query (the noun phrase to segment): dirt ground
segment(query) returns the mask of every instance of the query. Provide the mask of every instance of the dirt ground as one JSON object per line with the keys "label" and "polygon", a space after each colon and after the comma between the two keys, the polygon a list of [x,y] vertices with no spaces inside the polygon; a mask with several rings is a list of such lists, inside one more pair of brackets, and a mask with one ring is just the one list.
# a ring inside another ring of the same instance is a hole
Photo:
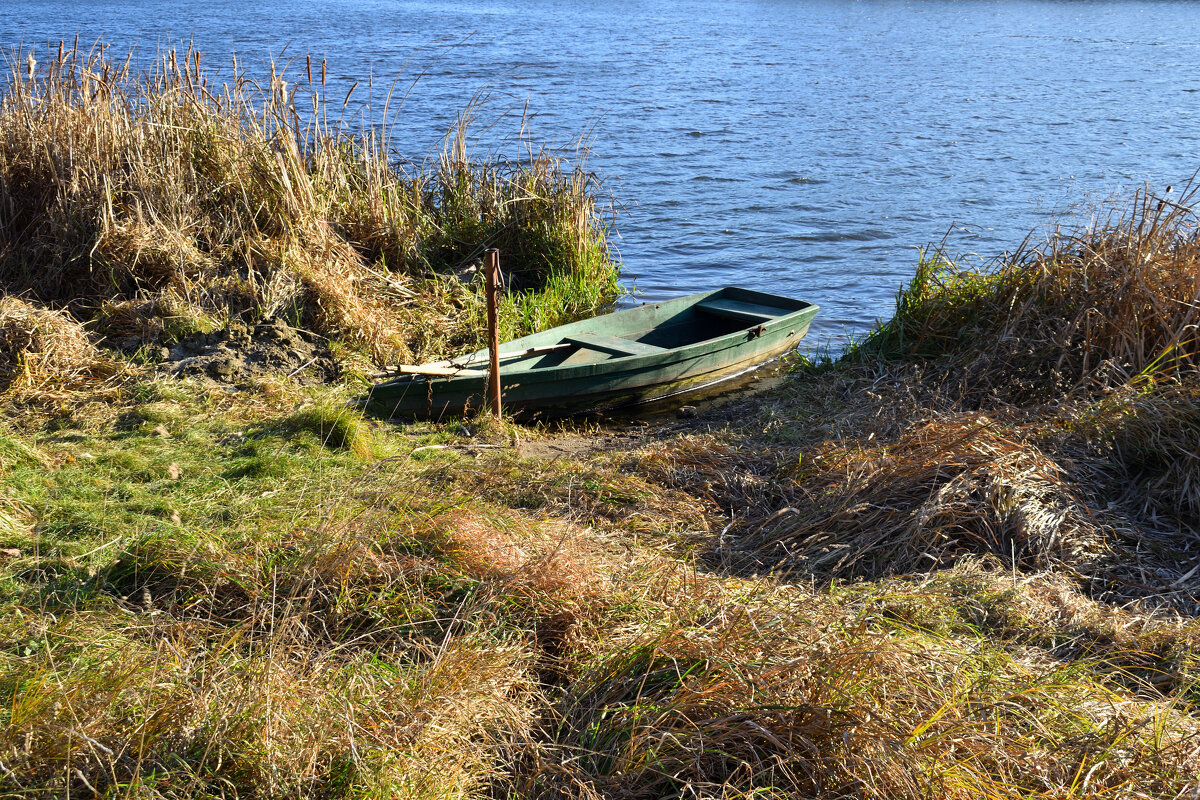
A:
{"label": "dirt ground", "polygon": [[281,320],[273,319],[252,326],[236,323],[227,328],[209,333],[196,334],[170,348],[163,348],[161,369],[172,376],[205,378],[221,384],[243,384],[258,376],[271,374],[292,377],[306,386],[335,381],[340,376],[340,370],[324,338],[308,330],[292,327]]}

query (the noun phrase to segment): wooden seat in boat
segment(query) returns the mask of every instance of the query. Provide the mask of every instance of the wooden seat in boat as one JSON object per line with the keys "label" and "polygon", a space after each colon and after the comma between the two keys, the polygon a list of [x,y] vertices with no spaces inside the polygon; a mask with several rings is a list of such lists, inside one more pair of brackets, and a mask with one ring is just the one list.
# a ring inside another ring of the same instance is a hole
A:
{"label": "wooden seat in boat", "polygon": [[666,348],[646,344],[633,340],[593,333],[578,333],[564,338],[566,342],[590,349],[606,352],[620,356],[641,355],[665,352]]}

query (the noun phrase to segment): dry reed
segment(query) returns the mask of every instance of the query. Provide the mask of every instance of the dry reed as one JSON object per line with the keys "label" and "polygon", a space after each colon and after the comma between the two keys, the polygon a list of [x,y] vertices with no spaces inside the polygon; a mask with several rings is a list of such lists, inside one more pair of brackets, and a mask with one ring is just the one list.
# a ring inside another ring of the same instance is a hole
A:
{"label": "dry reed", "polygon": [[953,356],[962,393],[976,404],[992,397],[1004,402],[1041,402],[1070,391],[1092,392],[1117,386],[1149,372],[1177,377],[1193,373],[1200,364],[1200,337],[1196,336],[1200,315],[1200,219],[1192,206],[1200,195],[1200,185],[1189,185],[1177,202],[1158,197],[1147,190],[1137,194],[1127,212],[1107,217],[1079,231],[1059,229],[1039,248],[1029,241],[990,270],[979,273],[961,269],[939,252],[923,256],[912,283],[899,295],[897,314],[863,342],[855,355]]}
{"label": "dry reed", "polygon": [[14,59],[0,107],[0,286],[69,308],[80,319],[96,316],[98,329],[112,337],[173,338],[231,320],[282,316],[358,347],[379,362],[424,356],[473,342],[482,303],[477,286],[457,280],[489,245],[503,249],[506,269],[526,291],[511,304],[505,320],[512,333],[590,312],[610,302],[617,287],[595,198],[596,180],[544,150],[526,164],[468,162],[465,123],[449,136],[445,152],[427,167],[407,169],[392,160],[384,130],[356,133],[333,117],[324,82],[288,82],[276,67],[260,86],[235,64],[227,80],[201,64],[199,52],[164,52],[147,72],[137,72],[132,60],[113,61],[98,47],[88,54],[70,48],[32,73]]}

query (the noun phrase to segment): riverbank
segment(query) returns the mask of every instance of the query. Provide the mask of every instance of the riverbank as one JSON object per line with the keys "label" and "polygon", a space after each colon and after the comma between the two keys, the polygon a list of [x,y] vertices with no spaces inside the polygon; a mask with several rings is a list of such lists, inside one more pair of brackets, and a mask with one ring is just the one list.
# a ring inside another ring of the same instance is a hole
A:
{"label": "riverbank", "polygon": [[[927,258],[894,319],[839,361],[802,368],[770,393],[670,425],[536,429],[481,420],[395,427],[346,412],[344,390],[276,378],[251,391],[150,374],[92,375],[93,387],[32,404],[12,392],[3,443],[3,783],[11,793],[125,796],[713,796],[1012,797],[1186,796],[1196,786],[1200,636],[1196,615],[1195,344],[1183,336],[1153,339],[1169,311],[1186,330],[1195,306],[1170,302],[1194,291],[1194,236],[1143,211],[1130,221],[975,278]],[[1067,309],[1111,323],[1128,307],[1136,328],[1071,325]],[[1119,269],[1112,253],[1130,253],[1137,272]],[[1107,283],[1082,281],[1083,269],[1104,269]]]}
{"label": "riverbank", "polygon": [[[942,254],[926,254],[893,319],[836,359],[801,363],[772,391],[668,425],[528,427],[483,419],[398,426],[347,410],[376,351],[374,333],[445,326],[440,306],[415,302],[354,329],[352,314],[333,327],[316,282],[294,314],[241,315],[220,291],[251,273],[304,281],[291,259],[240,261],[196,237],[203,259],[153,262],[188,267],[150,285],[136,248],[88,262],[105,280],[31,281],[80,269],[87,236],[10,237],[0,318],[0,371],[6,415],[0,438],[0,788],[17,796],[194,797],[1190,797],[1200,768],[1200,660],[1198,512],[1197,241],[1191,193],[1172,204],[1146,196],[1123,218],[1020,252],[984,275],[961,272]],[[270,172],[275,155],[256,163],[272,196],[220,231],[266,231],[288,243],[299,217],[272,215],[314,170]],[[85,178],[55,182],[55,195],[11,195],[37,211],[19,219],[107,236],[106,189],[61,218],[53,213]],[[104,328],[124,304],[167,298],[182,285],[213,326],[171,328],[176,316],[137,306],[147,333]],[[382,272],[407,286],[473,288],[454,273]],[[15,97],[0,118],[33,122],[67,106]],[[42,159],[5,125],[7,151]],[[420,337],[398,341],[418,355],[437,350]],[[506,234],[522,238],[535,217],[518,217]],[[127,154],[97,175],[122,174]]]}

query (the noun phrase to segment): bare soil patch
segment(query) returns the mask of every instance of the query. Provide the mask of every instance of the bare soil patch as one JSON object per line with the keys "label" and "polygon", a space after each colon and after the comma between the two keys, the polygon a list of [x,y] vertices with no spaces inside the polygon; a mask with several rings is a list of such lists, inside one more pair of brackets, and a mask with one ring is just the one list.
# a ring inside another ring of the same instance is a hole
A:
{"label": "bare soil patch", "polygon": [[292,327],[281,320],[271,319],[252,326],[236,323],[222,330],[190,336],[171,348],[163,348],[163,370],[175,377],[198,377],[225,384],[243,384],[262,375],[282,375],[290,377],[307,386],[335,381],[340,374],[340,369],[324,338],[308,330]]}

